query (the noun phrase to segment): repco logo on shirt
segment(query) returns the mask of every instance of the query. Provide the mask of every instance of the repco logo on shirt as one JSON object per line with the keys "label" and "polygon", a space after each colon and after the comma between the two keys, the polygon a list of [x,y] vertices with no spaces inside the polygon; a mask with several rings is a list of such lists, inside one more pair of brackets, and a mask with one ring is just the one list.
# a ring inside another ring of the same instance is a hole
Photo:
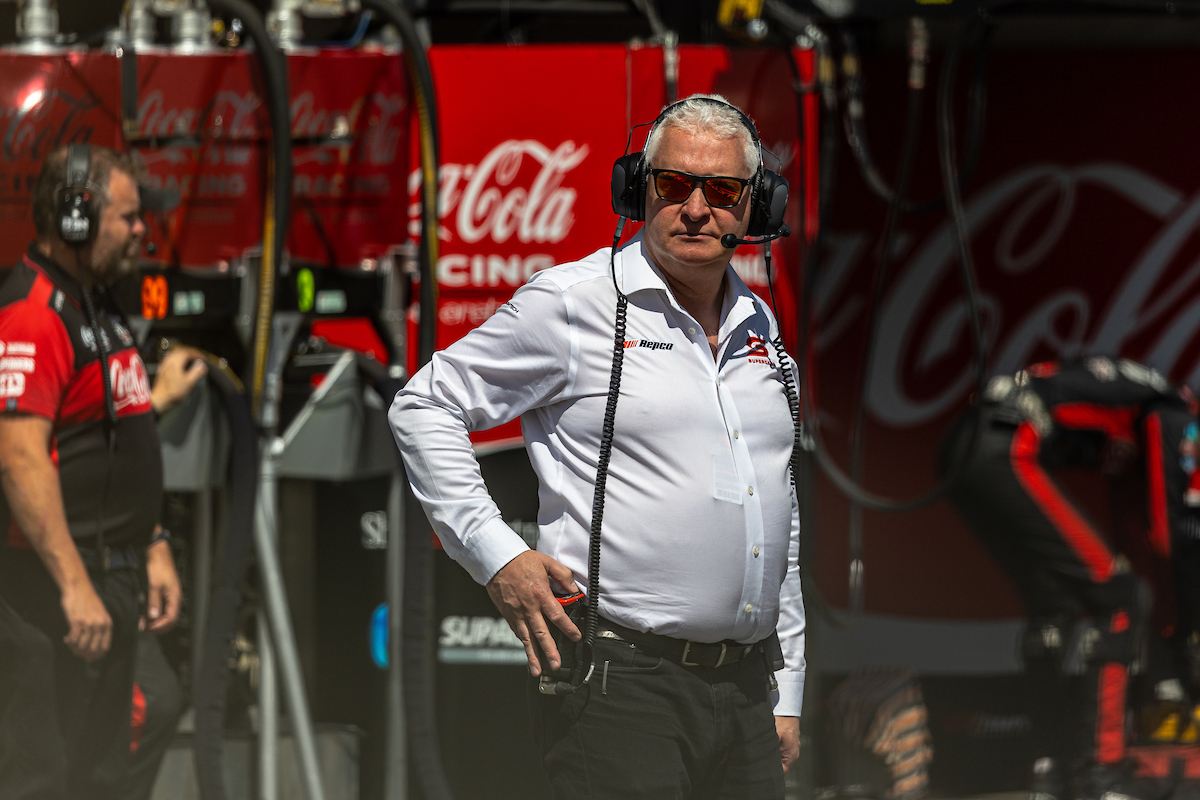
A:
{"label": "repco logo on shirt", "polygon": [[624,345],[625,349],[637,348],[639,347],[654,350],[669,350],[673,349],[673,343],[658,342],[647,340],[625,340]]}

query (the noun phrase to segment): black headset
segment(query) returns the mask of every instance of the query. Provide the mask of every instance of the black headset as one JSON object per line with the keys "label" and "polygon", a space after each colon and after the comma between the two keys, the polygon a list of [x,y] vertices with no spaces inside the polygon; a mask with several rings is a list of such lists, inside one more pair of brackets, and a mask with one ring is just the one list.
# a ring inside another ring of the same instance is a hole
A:
{"label": "black headset", "polygon": [[[788,183],[783,177],[764,167],[761,141],[753,121],[737,107],[716,98],[699,96],[685,99],[665,107],[651,125],[648,141],[668,114],[685,102],[700,101],[731,109],[736,113],[749,133],[759,155],[757,168],[750,182],[751,198],[750,220],[746,236],[777,236],[785,225],[783,221],[788,197]],[[611,187],[613,212],[631,221],[644,221],[646,193],[649,176],[649,165],[642,150],[621,156],[614,162]]]}
{"label": "black headset", "polygon": [[61,187],[61,195],[59,203],[58,233],[63,242],[74,247],[83,247],[93,240],[99,228],[100,214],[100,193],[88,179],[90,171],[90,146],[86,144],[70,144],[68,148],[66,161],[65,180]]}

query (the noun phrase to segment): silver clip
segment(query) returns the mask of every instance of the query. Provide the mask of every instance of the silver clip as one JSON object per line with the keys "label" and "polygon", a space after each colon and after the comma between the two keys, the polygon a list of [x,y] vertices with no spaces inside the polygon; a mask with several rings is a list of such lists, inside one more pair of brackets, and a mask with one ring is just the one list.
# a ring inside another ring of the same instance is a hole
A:
{"label": "silver clip", "polygon": [[719,667],[723,664],[725,657],[727,653],[727,645],[723,643],[721,645],[721,652],[719,657],[714,667]]}

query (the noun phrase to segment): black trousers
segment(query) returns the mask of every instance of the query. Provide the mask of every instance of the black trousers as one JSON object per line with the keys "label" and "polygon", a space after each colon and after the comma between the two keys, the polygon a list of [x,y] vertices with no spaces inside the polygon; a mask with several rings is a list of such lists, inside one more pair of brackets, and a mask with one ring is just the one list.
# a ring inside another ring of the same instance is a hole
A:
{"label": "black trousers", "polygon": [[104,658],[89,664],[71,653],[62,640],[69,629],[61,609],[59,591],[35,553],[7,550],[0,554],[0,651],[10,655],[0,660],[0,800],[108,800],[122,797],[120,786],[129,764],[131,700],[142,575],[135,569],[123,569],[92,575],[92,580],[113,621],[112,645]]}
{"label": "black trousers", "polygon": [[149,800],[163,759],[175,735],[185,704],[183,690],[175,673],[165,657],[157,637],[150,632],[139,633],[135,666],[134,701],[134,731],[129,768],[121,786],[120,795],[124,800]]}
{"label": "black trousers", "polygon": [[597,638],[594,672],[589,682],[572,695],[542,696],[532,680],[529,691],[534,732],[556,800],[783,800],[784,780],[765,663],[757,652],[740,662],[716,668],[688,667],[646,654],[626,642]]}

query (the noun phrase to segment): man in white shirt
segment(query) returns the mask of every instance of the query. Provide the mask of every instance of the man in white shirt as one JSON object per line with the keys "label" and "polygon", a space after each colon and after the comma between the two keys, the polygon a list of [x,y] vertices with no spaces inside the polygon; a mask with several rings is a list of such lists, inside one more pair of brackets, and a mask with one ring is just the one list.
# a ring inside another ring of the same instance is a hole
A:
{"label": "man in white shirt", "polygon": [[[749,119],[719,97],[693,96],[664,110],[648,139],[637,191],[644,194],[644,229],[623,247],[540,272],[487,322],[436,356],[397,396],[389,416],[413,486],[444,547],[488,592],[525,647],[532,676],[542,676],[541,693],[532,694],[534,723],[556,798],[783,798],[783,774],[797,758],[804,675],[805,616],[800,591],[798,510],[789,475],[795,425],[782,374],[792,363],[772,345],[779,335],[772,315],[735,274],[721,236],[744,237],[761,198],[751,197],[762,176],[761,149]],[[467,434],[518,417],[540,487],[539,542],[533,551],[504,523],[480,476]],[[612,375],[618,285],[628,304],[618,396],[603,508],[597,632],[591,649],[579,646],[585,614],[568,615],[555,597],[589,588],[589,538],[604,419]],[[786,665],[771,680],[767,644],[777,630]]]}

